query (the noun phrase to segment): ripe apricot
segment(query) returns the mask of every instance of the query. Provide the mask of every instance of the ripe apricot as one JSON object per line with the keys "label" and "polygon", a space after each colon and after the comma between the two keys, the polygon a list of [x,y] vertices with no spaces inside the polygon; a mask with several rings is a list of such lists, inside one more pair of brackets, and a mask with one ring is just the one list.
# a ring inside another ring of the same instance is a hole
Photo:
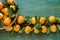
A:
{"label": "ripe apricot", "polygon": [[50,22],[53,23],[56,21],[56,17],[54,16],[50,16],[49,19]]}
{"label": "ripe apricot", "polygon": [[50,26],[50,31],[52,32],[56,32],[57,30],[57,28],[55,24],[54,24]]}
{"label": "ripe apricot", "polygon": [[4,15],[9,15],[8,10],[8,8],[4,8],[0,11],[4,13]]}
{"label": "ripe apricot", "polygon": [[0,14],[0,19],[2,19],[3,18],[3,14],[1,12]]}
{"label": "ripe apricot", "polygon": [[8,16],[4,15],[3,18],[4,19]]}
{"label": "ripe apricot", "polygon": [[40,20],[40,24],[44,24],[46,20],[46,18],[45,17],[41,17]]}
{"label": "ripe apricot", "polygon": [[32,29],[30,26],[26,26],[25,31],[26,34],[30,34],[30,33]]}
{"label": "ripe apricot", "polygon": [[17,22],[20,24],[24,23],[24,17],[22,16],[18,16]]}
{"label": "ripe apricot", "polygon": [[20,24],[19,26],[18,24],[14,26],[14,30],[15,32],[19,32],[20,30]]}
{"label": "ripe apricot", "polygon": [[38,29],[34,28],[34,33],[38,34],[40,31]]}
{"label": "ripe apricot", "polygon": [[32,17],[31,22],[32,20],[32,24],[36,24],[36,18],[34,17]]}
{"label": "ripe apricot", "polygon": [[9,4],[13,4],[14,2],[14,0],[7,0],[8,5]]}
{"label": "ripe apricot", "polygon": [[4,24],[7,25],[9,25],[11,22],[11,18],[10,17],[6,17],[4,20]]}
{"label": "ripe apricot", "polygon": [[4,5],[1,1],[0,4],[0,11],[3,7]]}
{"label": "ripe apricot", "polygon": [[4,29],[7,31],[12,31],[13,27],[12,26],[8,26]]}
{"label": "ripe apricot", "polygon": [[42,26],[42,30],[41,31],[42,33],[46,33],[47,31],[47,27],[46,26]]}

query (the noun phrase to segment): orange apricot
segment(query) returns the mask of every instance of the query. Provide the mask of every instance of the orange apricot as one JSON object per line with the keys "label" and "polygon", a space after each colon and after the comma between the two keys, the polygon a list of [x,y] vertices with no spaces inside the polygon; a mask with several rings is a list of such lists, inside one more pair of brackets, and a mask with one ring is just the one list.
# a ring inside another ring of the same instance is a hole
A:
{"label": "orange apricot", "polygon": [[54,24],[50,26],[50,31],[52,32],[56,32],[57,30],[57,28],[55,24]]}
{"label": "orange apricot", "polygon": [[9,15],[8,10],[8,8],[4,8],[0,11],[4,13],[4,15]]}
{"label": "orange apricot", "polygon": [[1,12],[0,14],[0,19],[2,19],[3,18],[3,14]]}
{"label": "orange apricot", "polygon": [[46,18],[45,17],[41,17],[40,20],[40,24],[44,24],[46,20]]}
{"label": "orange apricot", "polygon": [[14,30],[15,32],[19,32],[20,30],[20,24],[19,26],[18,24],[14,26]]}
{"label": "orange apricot", "polygon": [[40,31],[38,29],[34,28],[34,33],[38,34]]}
{"label": "orange apricot", "polygon": [[32,17],[31,22],[32,20],[32,24],[36,24],[36,18],[34,17]]}
{"label": "orange apricot", "polygon": [[10,17],[6,17],[4,20],[4,24],[7,25],[9,25],[11,22],[11,18]]}
{"label": "orange apricot", "polygon": [[42,26],[42,30],[41,31],[42,33],[46,33],[47,31],[47,27],[46,26]]}
{"label": "orange apricot", "polygon": [[54,16],[50,16],[49,19],[50,22],[53,23],[56,21],[56,17]]}
{"label": "orange apricot", "polygon": [[9,4],[13,4],[14,2],[14,0],[7,0],[8,5]]}
{"label": "orange apricot", "polygon": [[30,34],[30,33],[32,29],[30,26],[26,26],[25,31],[26,34]]}
{"label": "orange apricot", "polygon": [[24,17],[22,16],[18,16],[17,22],[20,23],[18,24],[24,23]]}
{"label": "orange apricot", "polygon": [[8,16],[4,15],[3,18],[4,19]]}
{"label": "orange apricot", "polygon": [[4,5],[1,1],[0,4],[0,9],[2,9]]}
{"label": "orange apricot", "polygon": [[12,26],[8,26],[4,28],[6,29],[4,30],[8,31],[12,31],[13,27]]}

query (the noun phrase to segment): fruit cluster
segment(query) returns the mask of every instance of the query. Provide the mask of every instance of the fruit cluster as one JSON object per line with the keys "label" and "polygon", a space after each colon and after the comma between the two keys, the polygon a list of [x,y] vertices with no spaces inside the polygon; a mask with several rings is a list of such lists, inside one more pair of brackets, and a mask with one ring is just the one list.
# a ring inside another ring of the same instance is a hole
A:
{"label": "fruit cluster", "polygon": [[0,21],[2,25],[0,25],[1,26],[6,26],[10,25],[15,17],[16,17],[17,7],[16,3],[14,3],[14,0],[6,0],[6,2],[0,2]]}
{"label": "fruit cluster", "polygon": [[9,24],[13,23],[11,22],[15,20],[13,20],[16,16],[16,14],[18,7],[15,2],[14,0],[6,0],[6,2],[5,3],[1,2],[0,3],[0,24],[1,22],[0,26],[5,26],[5,28],[4,29],[9,32],[13,31],[19,33],[23,33],[30,34],[32,32],[36,33],[34,34],[45,33],[56,32],[58,29],[60,32],[60,18],[55,16],[45,17],[40,17],[36,16],[32,17],[28,16],[18,16],[15,22],[11,25]]}
{"label": "fruit cluster", "polygon": [[[20,32],[24,27],[24,31],[22,32],[25,32],[27,34],[31,33],[32,31],[37,34],[41,32],[42,33],[49,33],[49,31],[52,32],[57,32],[57,29],[59,29],[60,31],[59,27],[60,29],[59,25],[60,27],[60,19],[59,21],[60,18],[55,16],[51,16],[47,18],[48,17],[31,17],[27,16],[27,17],[22,16],[18,16],[16,23],[21,26],[19,27],[21,28],[17,27],[21,30],[17,31],[20,33]],[[18,29],[17,28],[17,30],[18,30]]]}
{"label": "fruit cluster", "polygon": [[[57,29],[60,30],[60,19],[59,21],[60,18],[53,16],[47,17],[49,18],[45,17],[34,17],[24,16],[26,17],[22,16],[18,16],[17,20],[15,22],[12,26],[8,27],[6,27],[6,31],[11,31],[13,30],[14,32],[23,33],[30,34],[32,32],[36,33],[34,34],[44,33],[48,33],[53,32],[53,33],[57,32]],[[7,29],[8,29],[9,30],[7,30]]]}

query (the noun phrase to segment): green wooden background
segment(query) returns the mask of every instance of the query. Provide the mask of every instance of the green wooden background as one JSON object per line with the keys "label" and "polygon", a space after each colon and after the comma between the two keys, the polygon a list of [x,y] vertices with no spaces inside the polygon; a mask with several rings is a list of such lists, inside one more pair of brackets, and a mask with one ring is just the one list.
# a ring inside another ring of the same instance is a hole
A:
{"label": "green wooden background", "polygon": [[[17,3],[20,9],[18,10],[19,14],[19,15],[28,16],[48,16],[52,15],[59,16],[60,18],[60,0],[16,0]],[[0,31],[0,40],[60,40],[60,33],[59,32],[55,33],[45,34],[38,34],[40,35],[32,34],[28,35],[24,34],[22,34],[15,36],[11,36],[11,34],[5,31]],[[0,1],[4,1],[5,0],[0,0]]]}

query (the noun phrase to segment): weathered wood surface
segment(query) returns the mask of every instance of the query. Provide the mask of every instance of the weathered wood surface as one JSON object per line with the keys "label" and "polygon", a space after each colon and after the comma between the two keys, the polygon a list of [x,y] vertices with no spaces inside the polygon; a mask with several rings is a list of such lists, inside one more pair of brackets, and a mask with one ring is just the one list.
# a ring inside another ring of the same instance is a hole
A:
{"label": "weathered wood surface", "polygon": [[[51,15],[60,16],[60,0],[16,0],[17,3],[20,9],[18,11],[20,15],[27,16],[50,16]],[[8,33],[7,33],[4,31],[0,31],[0,40],[60,40],[60,33],[57,32],[57,33],[43,34],[36,35],[34,34],[28,35],[24,34],[16,36],[12,36]],[[1,1],[2,1],[4,0],[0,0]]]}

